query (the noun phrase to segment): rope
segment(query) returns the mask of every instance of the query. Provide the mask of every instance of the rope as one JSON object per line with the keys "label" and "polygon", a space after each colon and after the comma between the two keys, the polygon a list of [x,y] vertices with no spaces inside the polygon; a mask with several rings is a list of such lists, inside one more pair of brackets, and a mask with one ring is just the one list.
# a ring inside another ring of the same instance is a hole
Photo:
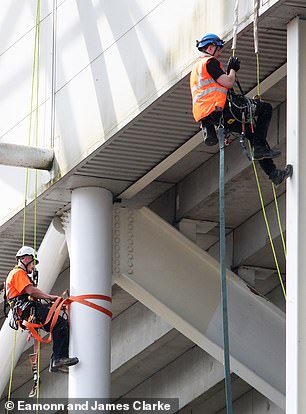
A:
{"label": "rope", "polygon": [[[40,0],[37,0],[36,22],[36,26],[34,42],[34,51],[32,71],[31,90],[30,109],[28,137],[28,146],[31,143],[32,127],[33,107],[34,103],[35,80],[36,78],[36,90],[37,94],[36,99],[36,122],[35,133],[37,133],[38,125],[38,74],[39,66],[37,62],[39,58],[39,53],[40,39],[39,41],[40,33]],[[29,183],[29,170],[27,167],[26,172],[26,176],[24,204],[23,229],[22,238],[22,245],[26,244],[25,243],[26,225],[26,217],[27,199]]]}
{"label": "rope", "polygon": [[[36,27],[36,31],[37,33],[35,46],[36,54],[37,61],[36,70],[36,100],[35,121],[35,146],[38,146],[38,131],[39,109],[39,84],[40,62],[40,0],[38,0],[37,4]],[[36,169],[35,174],[35,178],[34,201],[34,230],[33,243],[33,247],[36,253],[37,241],[37,204],[38,182],[38,172]],[[37,43],[37,49],[36,47]]]}
{"label": "rope", "polygon": [[[286,292],[282,278],[276,253],[274,245],[271,234],[270,228],[266,214],[260,183],[258,177],[256,166],[254,160],[252,160],[255,175],[262,209],[267,230],[272,251],[277,270],[278,275],[285,300],[286,300]],[[258,24],[259,4],[258,0],[254,0],[254,50],[256,55],[257,77],[257,94],[260,98],[260,64],[259,57],[258,34]],[[286,249],[280,218],[277,199],[274,185],[272,182],[272,186],[277,216],[282,242],[285,256],[286,258]],[[249,142],[249,147],[251,152],[251,147]]]}
{"label": "rope", "polygon": [[[35,127],[36,147],[38,143],[38,103],[39,81],[39,58],[40,36],[40,0],[37,0],[36,19],[36,24],[34,42],[34,51],[32,71],[31,91],[29,123],[28,138],[28,144],[30,146],[32,130],[32,122],[34,99],[36,92],[36,111],[35,109],[36,118]],[[29,186],[29,170],[27,167],[26,172],[25,188],[24,203],[23,222],[22,237],[22,245],[25,245],[26,227],[26,220],[27,198]],[[14,333],[14,341],[11,365],[11,369],[8,392],[8,401],[10,400],[12,387],[15,357],[17,330]],[[37,172],[36,170],[35,187],[34,210],[34,248],[36,252],[36,225],[37,205],[36,201],[37,197]],[[36,79],[36,85],[34,84]]]}
{"label": "rope", "polygon": [[[279,266],[273,241],[267,217],[264,203],[260,184],[258,176],[257,171],[256,165],[254,160],[252,160],[253,167],[256,180],[262,209],[265,222],[271,247],[279,279],[283,293],[285,300],[286,298],[286,293]],[[251,145],[249,141],[249,148],[251,152]]]}
{"label": "rope", "polygon": [[50,133],[51,137],[51,148],[54,148],[55,123],[55,106],[56,72],[56,49],[57,45],[56,38],[57,14],[57,0],[53,0],[52,24],[52,61],[51,68],[52,66],[51,81],[51,89],[52,93],[51,104],[51,129]]}
{"label": "rope", "polygon": [[235,54],[237,42],[238,23],[238,14],[239,0],[236,0],[234,10],[234,14],[233,31],[233,40],[232,45],[233,57]]}
{"label": "rope", "polygon": [[[13,346],[11,362],[11,367],[9,384],[8,391],[8,401],[10,401],[11,397],[12,384],[13,380],[14,363],[15,357],[16,345],[17,331],[15,331],[13,337]],[[9,414],[9,411],[10,410],[6,409],[6,413]]]}
{"label": "rope", "polygon": [[254,24],[253,28],[254,38],[254,44],[255,54],[257,54],[259,50],[258,45],[258,22],[259,6],[259,2],[258,0],[254,0]]}
{"label": "rope", "polygon": [[232,399],[231,388],[230,365],[229,335],[228,320],[227,288],[226,275],[226,252],[225,229],[224,199],[224,146],[224,128],[220,127],[219,130],[220,165],[219,182],[219,206],[220,228],[220,266],[221,286],[222,306],[223,328],[224,356],[225,382],[226,390],[226,402],[227,414],[232,414]]}
{"label": "rope", "polygon": [[[37,347],[37,393],[36,397],[37,407],[38,407],[38,405],[40,394],[40,356],[41,352],[40,342],[38,342]],[[37,409],[37,414],[38,412],[38,408]]]}

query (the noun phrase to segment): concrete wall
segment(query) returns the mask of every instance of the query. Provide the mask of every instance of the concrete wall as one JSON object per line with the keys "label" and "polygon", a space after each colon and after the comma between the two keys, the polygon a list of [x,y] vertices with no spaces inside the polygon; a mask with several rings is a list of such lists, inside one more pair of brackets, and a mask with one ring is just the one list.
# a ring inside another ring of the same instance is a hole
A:
{"label": "concrete wall", "polygon": [[[178,2],[174,0],[113,0],[57,0],[56,50],[56,108],[55,149],[59,168],[56,172],[58,178],[76,165],[96,148],[100,146],[145,108],[186,74],[197,55],[194,41],[206,32],[213,31],[228,39],[231,35],[235,0],[182,0]],[[1,91],[0,104],[1,121],[0,126],[0,138],[1,142],[28,143],[30,100],[36,1],[2,0],[1,5],[0,28],[0,87]],[[43,0],[42,5],[39,105],[39,146],[51,147],[51,66],[53,50],[52,41],[52,0]],[[23,201],[25,170],[0,166],[0,189],[7,197],[0,207],[0,225],[22,207]],[[242,27],[248,24],[252,17],[253,0],[241,2],[239,13]],[[39,192],[43,191],[51,178],[48,172],[38,172]],[[29,194],[33,194],[34,180],[31,173]]]}

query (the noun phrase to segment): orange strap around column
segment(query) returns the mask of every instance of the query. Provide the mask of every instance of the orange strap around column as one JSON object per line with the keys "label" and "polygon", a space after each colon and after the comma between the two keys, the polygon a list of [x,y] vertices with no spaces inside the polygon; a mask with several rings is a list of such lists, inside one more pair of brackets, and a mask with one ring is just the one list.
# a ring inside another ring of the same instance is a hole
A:
{"label": "orange strap around column", "polygon": [[[68,309],[68,316],[70,312],[70,306],[73,302],[81,304],[97,310],[105,314],[110,317],[112,317],[112,312],[105,308],[90,301],[89,299],[94,299],[103,300],[108,302],[112,302],[112,298],[108,296],[96,294],[85,294],[87,295],[72,296],[65,299],[60,297],[53,303],[50,309],[46,318],[45,322],[40,324],[23,321],[22,323],[30,332],[33,337],[40,342],[46,343],[50,343],[52,339],[52,332],[57,321],[59,316],[60,312],[64,306]],[[38,334],[37,329],[43,328],[48,322],[51,322],[50,327],[50,333],[47,339],[44,339]]]}

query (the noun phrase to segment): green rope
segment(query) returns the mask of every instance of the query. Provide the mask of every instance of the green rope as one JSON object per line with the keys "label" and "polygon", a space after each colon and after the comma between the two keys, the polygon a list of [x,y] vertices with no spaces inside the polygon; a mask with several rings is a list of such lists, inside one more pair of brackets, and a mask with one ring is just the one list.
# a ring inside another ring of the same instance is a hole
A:
{"label": "green rope", "polygon": [[220,163],[219,186],[219,206],[220,228],[220,263],[222,304],[223,330],[224,354],[225,383],[226,389],[226,402],[227,414],[233,414],[232,405],[231,380],[230,367],[229,333],[227,294],[226,269],[226,251],[225,228],[224,199],[224,141],[225,135],[224,128],[219,128]]}

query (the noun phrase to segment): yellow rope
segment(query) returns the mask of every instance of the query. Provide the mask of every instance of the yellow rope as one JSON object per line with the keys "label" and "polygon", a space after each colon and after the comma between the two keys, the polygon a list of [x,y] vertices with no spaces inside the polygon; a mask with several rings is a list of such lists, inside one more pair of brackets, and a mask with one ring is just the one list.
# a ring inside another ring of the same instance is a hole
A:
{"label": "yellow rope", "polygon": [[[36,79],[36,109],[35,114],[36,118],[35,127],[35,145],[38,146],[38,131],[39,109],[39,82],[40,60],[40,0],[38,0],[37,7],[36,26],[37,36],[36,41],[37,39],[37,51],[36,58],[37,56]],[[37,230],[36,232],[37,224],[37,204],[38,182],[38,173],[36,169],[35,173],[34,208],[34,238],[33,245],[35,252],[37,245]]]}
{"label": "yellow rope", "polygon": [[[10,401],[11,397],[12,384],[13,380],[14,364],[15,359],[16,341],[17,335],[17,331],[14,331],[13,340],[13,347],[11,361],[11,367],[9,384],[8,391],[8,395],[7,400]],[[6,413],[8,414],[9,412],[8,408],[7,410],[6,408]]]}
{"label": "yellow rope", "polygon": [[[278,275],[281,286],[284,296],[285,300],[286,298],[286,293],[279,266],[278,260],[277,258],[275,249],[271,233],[270,228],[267,217],[264,203],[260,184],[257,172],[256,164],[255,163],[253,159],[252,161],[253,167],[256,180],[262,209],[265,222],[271,247],[275,263],[277,270]],[[251,153],[251,145],[249,141],[249,149]]]}
{"label": "yellow rope", "polygon": [[[286,293],[281,275],[277,258],[275,250],[270,231],[270,229],[266,215],[265,210],[260,184],[257,173],[255,162],[253,160],[253,165],[261,203],[268,233],[273,254],[276,266],[284,297],[286,300]],[[280,217],[277,198],[274,185],[272,182],[272,187],[274,198],[279,228],[283,246],[284,252],[286,258],[286,249]],[[260,99],[260,66],[259,53],[257,50],[256,54],[257,78],[257,94]],[[250,142],[249,145],[250,147]]]}
{"label": "yellow rope", "polygon": [[[30,102],[30,115],[28,135],[28,146],[31,142],[33,108],[35,92],[36,94],[36,110],[35,108],[36,120],[35,127],[36,147],[38,144],[38,98],[39,88],[39,59],[40,37],[40,0],[37,0],[36,22],[36,26],[34,44],[34,52],[32,72],[31,97]],[[27,167],[26,172],[24,204],[23,222],[22,239],[22,245],[25,245],[26,227],[26,218],[27,198],[29,186],[29,170]],[[14,337],[14,342],[12,356],[11,369],[8,393],[8,400],[10,400],[12,387],[13,378],[16,343],[17,332],[15,330]],[[35,185],[34,210],[34,249],[36,252],[36,244],[37,234],[36,230],[37,216],[37,172],[36,170]],[[39,367],[38,370],[38,387],[37,392],[39,397]],[[40,356],[40,348],[38,348],[38,359]],[[40,365],[39,360],[38,362],[38,368]]]}

